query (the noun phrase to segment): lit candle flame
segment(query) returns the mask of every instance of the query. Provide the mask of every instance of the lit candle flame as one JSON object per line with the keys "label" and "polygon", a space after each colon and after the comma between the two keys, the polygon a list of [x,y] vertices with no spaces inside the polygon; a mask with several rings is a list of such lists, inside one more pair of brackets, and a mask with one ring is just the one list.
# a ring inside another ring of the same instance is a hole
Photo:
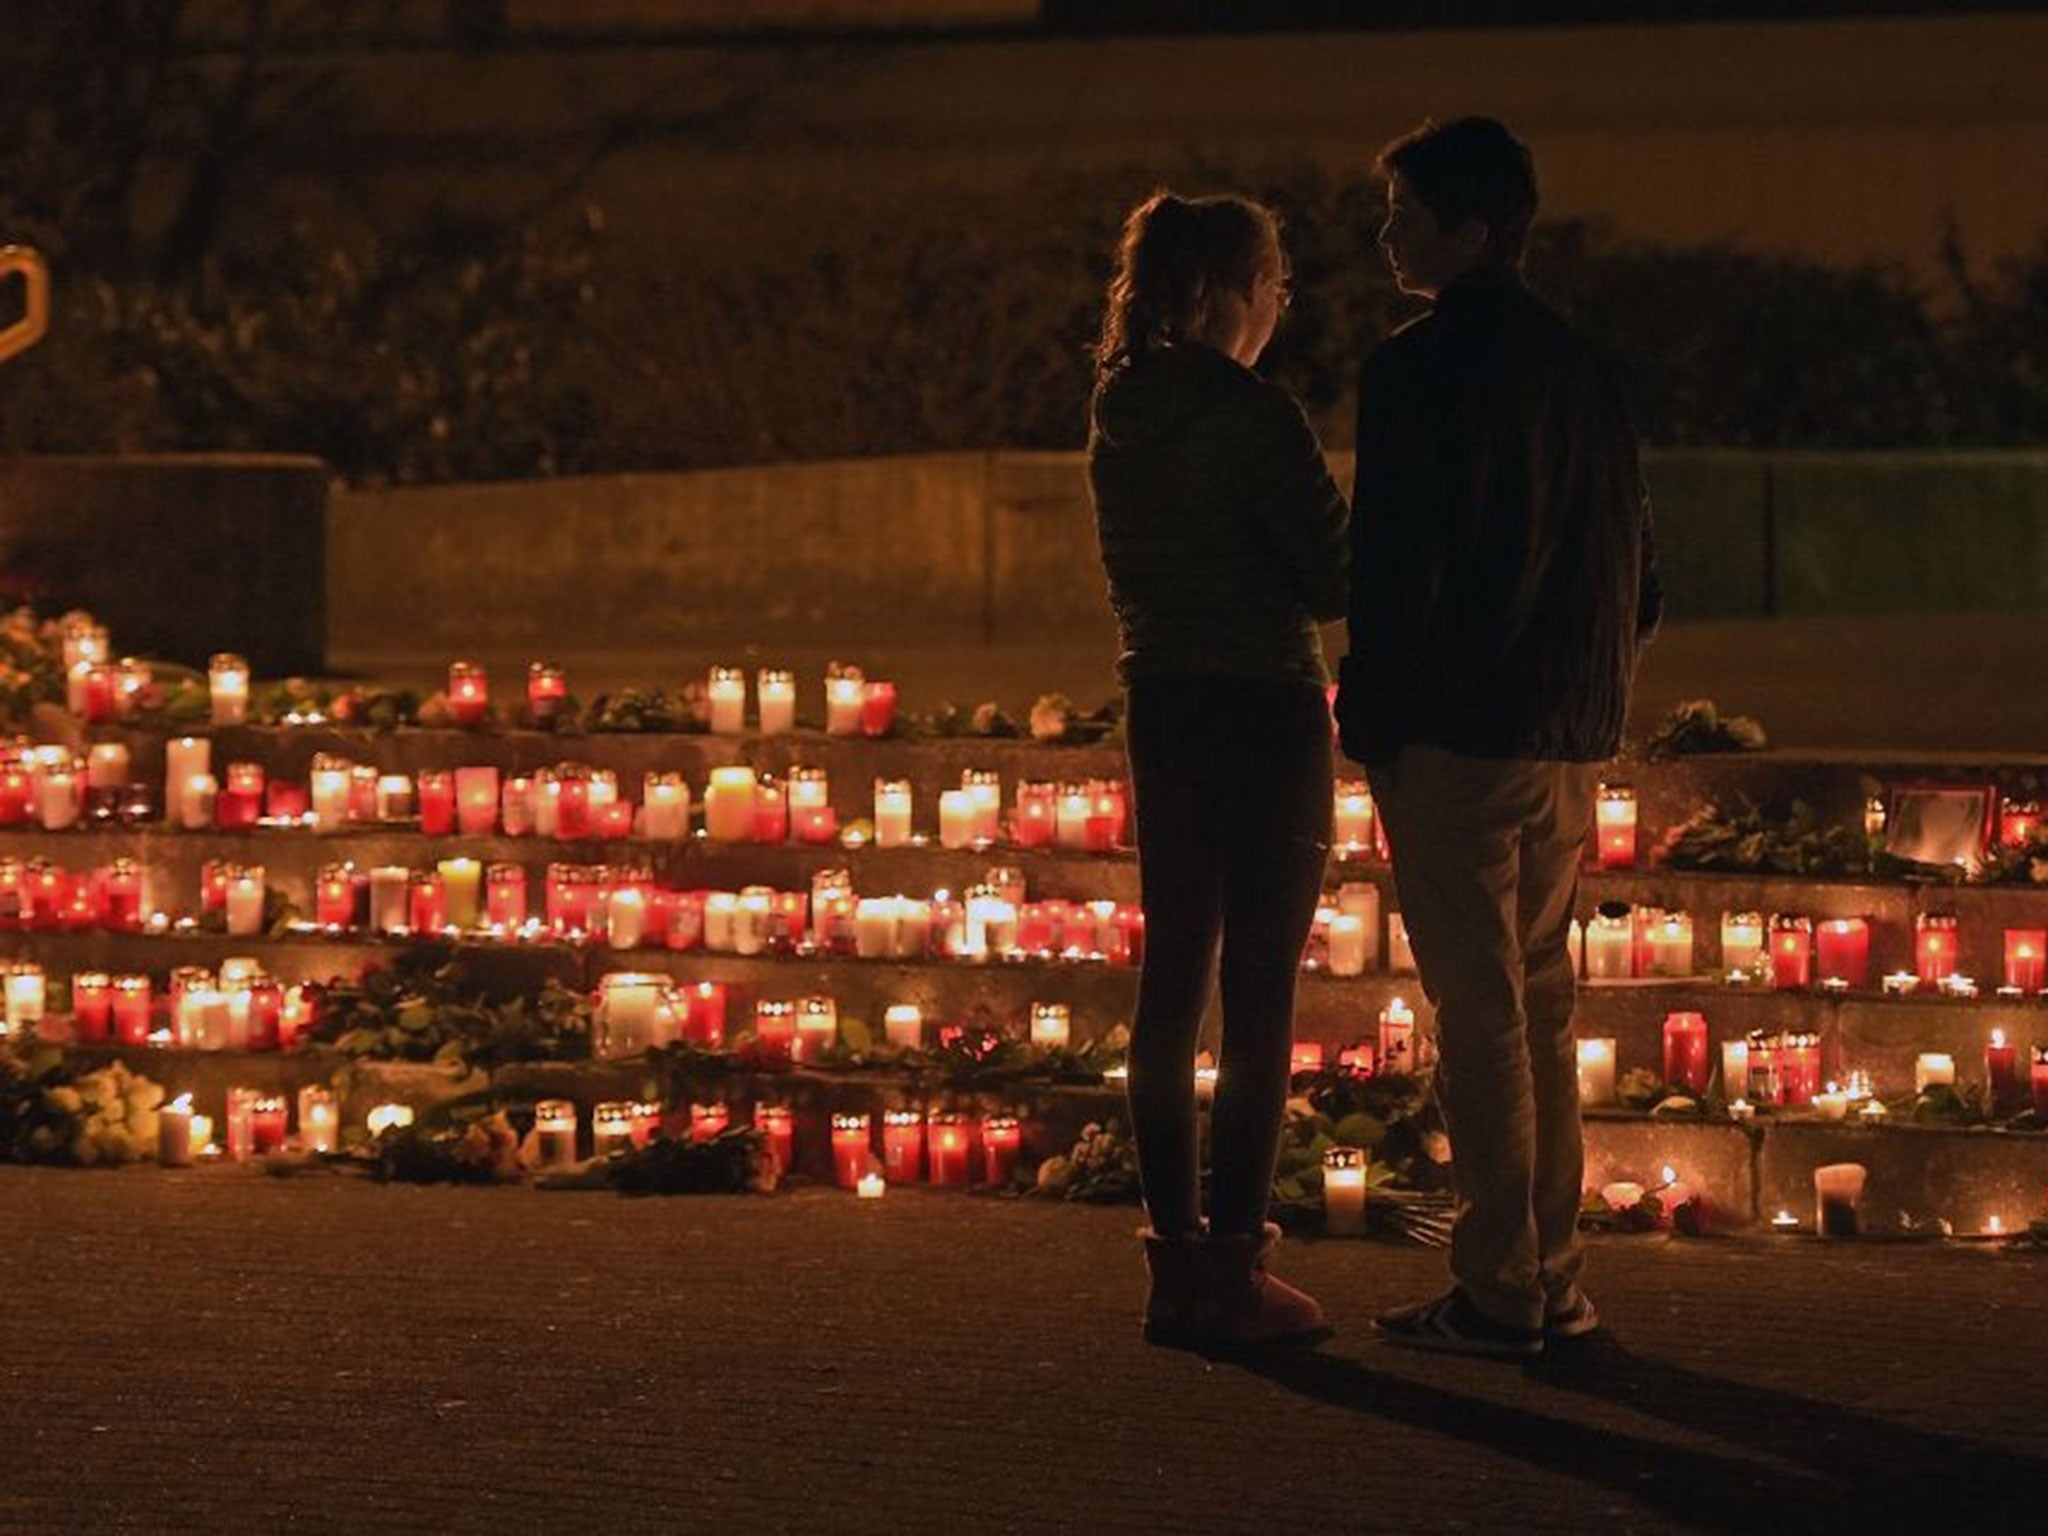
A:
{"label": "lit candle flame", "polygon": [[2005,1033],[2002,1029],[1994,1028],[1991,1033],[1991,1046],[1995,1049],[2003,1049],[2006,1044]]}

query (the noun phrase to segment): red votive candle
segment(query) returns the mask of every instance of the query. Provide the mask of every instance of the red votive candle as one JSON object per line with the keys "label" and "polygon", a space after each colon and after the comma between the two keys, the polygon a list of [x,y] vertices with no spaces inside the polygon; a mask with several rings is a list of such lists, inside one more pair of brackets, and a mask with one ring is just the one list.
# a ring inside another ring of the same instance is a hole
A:
{"label": "red votive candle", "polygon": [[1596,804],[1596,864],[1603,869],[1623,869],[1633,867],[1636,857],[1638,815],[1635,791],[1627,786],[1601,786]]}
{"label": "red votive candle", "polygon": [[1290,1071],[1295,1074],[1321,1071],[1324,1059],[1323,1045],[1319,1042],[1295,1040],[1292,1045],[1290,1059]]}
{"label": "red votive candle", "polygon": [[2040,991],[2044,983],[2044,956],[2048,956],[2048,930],[2034,929],[2007,929],[2004,933],[2004,982],[2006,986],[2030,992]]}
{"label": "red votive candle", "polygon": [[921,1175],[924,1149],[924,1123],[922,1115],[917,1110],[893,1110],[885,1112],[883,1119],[883,1163],[885,1176],[892,1184],[913,1182]]}
{"label": "red votive candle", "polygon": [[140,975],[124,975],[114,979],[111,1010],[111,1024],[113,1037],[122,1044],[144,1044],[149,1036],[152,999],[152,987],[149,977]]}
{"label": "red votive candle", "polygon": [[416,788],[422,834],[430,836],[446,836],[454,833],[456,822],[456,797],[453,774],[443,770],[423,770],[417,777]]}
{"label": "red votive candle", "polygon": [[2017,1047],[2009,1043],[2002,1028],[1991,1032],[1985,1055],[1987,1090],[1993,1113],[2011,1114],[2019,1102]]}
{"label": "red votive candle", "polygon": [[81,1042],[95,1042],[107,1040],[112,1032],[113,985],[110,976],[101,972],[78,972],[72,978],[72,1003],[74,1039]]}
{"label": "red votive candle", "polygon": [[274,980],[263,977],[251,981],[248,988],[249,998],[247,1043],[250,1050],[276,1050],[281,1044],[280,1022],[282,1010],[283,988]]}
{"label": "red votive candle", "polygon": [[502,862],[489,865],[485,874],[486,924],[510,931],[521,928],[527,920],[527,875],[523,866]]}
{"label": "red votive candle", "polygon": [[787,1000],[761,1000],[756,1002],[754,1014],[754,1036],[760,1044],[793,1055],[796,1041],[795,1003]]}
{"label": "red votive candle", "polygon": [[690,1138],[695,1141],[708,1141],[724,1133],[730,1126],[730,1109],[724,1102],[714,1103],[693,1103],[690,1107]]}
{"label": "red votive candle", "polygon": [[1917,975],[1922,983],[1937,983],[1945,977],[1956,973],[1959,961],[1958,926],[1955,916],[1944,914],[1922,914],[1916,920],[1915,954]]}
{"label": "red votive candle", "polygon": [[[726,983],[705,981],[688,986],[684,994],[687,1004],[687,1012],[683,1027],[683,1037],[689,1041],[714,1046],[723,1044],[727,1026],[728,988]],[[792,1013],[791,1030],[793,1035],[794,1026]]]}
{"label": "red votive candle", "polygon": [[1813,934],[1811,920],[1803,915],[1780,915],[1770,919],[1769,946],[1773,985],[1781,989],[1803,988],[1811,984]]}
{"label": "red votive candle", "polygon": [[482,724],[488,712],[488,684],[486,670],[476,662],[456,661],[449,666],[448,697],[449,716],[455,725],[466,728]]}
{"label": "red votive candle", "polygon": [[2035,1113],[2048,1117],[2048,1046],[2037,1045],[2033,1048],[2030,1075],[2031,1092]]}
{"label": "red votive candle", "polygon": [[1787,1106],[1807,1106],[1821,1086],[1821,1052],[1818,1036],[1809,1034],[1785,1036],[1776,1057],[1779,1090],[1778,1103]]}
{"label": "red votive candle", "polygon": [[28,819],[30,799],[30,778],[25,770],[17,766],[10,766],[0,770],[0,824],[20,824]]}
{"label": "red votive candle", "polygon": [[355,926],[357,919],[357,882],[353,866],[345,863],[322,866],[317,873],[315,883],[315,921],[320,926],[346,929]]}
{"label": "red votive candle", "polygon": [[464,836],[488,836],[496,830],[501,796],[499,769],[489,765],[471,765],[455,769],[456,823]]}
{"label": "red votive candle", "polygon": [[547,662],[535,661],[529,664],[527,682],[527,698],[530,715],[536,723],[550,723],[559,714],[567,698],[566,674],[563,668]]}
{"label": "red votive candle", "polygon": [[132,859],[116,859],[99,874],[98,922],[113,932],[138,932],[142,925],[142,871]]}
{"label": "red votive candle", "polygon": [[1829,919],[1819,924],[1816,934],[1816,953],[1819,975],[1822,980],[1839,980],[1853,987],[1861,987],[1867,979],[1870,935],[1868,920],[1859,918]]}
{"label": "red votive candle", "polygon": [[862,1113],[833,1114],[831,1121],[831,1146],[836,1184],[852,1190],[866,1172],[870,1158],[871,1123],[869,1115]]}
{"label": "red votive candle", "polygon": [[2007,800],[2002,802],[1999,820],[1999,842],[2002,847],[2013,848],[2024,846],[2032,841],[2040,828],[2041,812],[2038,803],[2031,801],[2015,801]]}
{"label": "red votive candle", "polygon": [[265,813],[267,817],[280,820],[297,819],[303,817],[309,809],[309,793],[306,783],[268,778],[265,785]]}
{"label": "red votive candle", "polygon": [[1057,821],[1057,786],[1051,782],[1026,782],[1018,783],[1012,820],[1012,838],[1021,847],[1041,847],[1051,845],[1055,837]]}
{"label": "red votive candle", "polygon": [[439,873],[432,871],[420,871],[413,874],[409,889],[409,925],[415,933],[439,933],[446,925],[445,894]]}
{"label": "red votive candle", "polygon": [[955,1112],[935,1112],[927,1117],[927,1160],[929,1168],[929,1182],[935,1187],[965,1187],[970,1181],[971,1123],[966,1115]]}
{"label": "red votive candle", "polygon": [[250,1155],[261,1156],[281,1148],[287,1138],[288,1104],[282,1095],[256,1095],[247,1102],[247,1111]]}
{"label": "red votive candle", "polygon": [[790,819],[784,788],[772,779],[764,777],[756,783],[754,803],[754,842],[776,845],[789,839]]}
{"label": "red votive candle", "polygon": [[225,772],[225,781],[216,797],[215,816],[217,827],[231,830],[248,828],[255,824],[261,814],[266,780],[265,770],[260,763],[239,761],[228,763]]}
{"label": "red votive candle", "polygon": [[1021,1125],[1016,1115],[994,1114],[982,1118],[980,1130],[984,1167],[984,1182],[991,1187],[1006,1187],[1013,1182],[1021,1148]]}
{"label": "red votive candle", "polygon": [[862,693],[860,719],[862,734],[872,738],[887,735],[893,725],[897,703],[897,687],[892,681],[871,680],[864,683]]}
{"label": "red votive candle", "polygon": [[1697,1093],[1705,1091],[1709,1078],[1707,1021],[1704,1015],[1696,1012],[1675,1012],[1667,1015],[1663,1028],[1663,1077],[1667,1084]]}

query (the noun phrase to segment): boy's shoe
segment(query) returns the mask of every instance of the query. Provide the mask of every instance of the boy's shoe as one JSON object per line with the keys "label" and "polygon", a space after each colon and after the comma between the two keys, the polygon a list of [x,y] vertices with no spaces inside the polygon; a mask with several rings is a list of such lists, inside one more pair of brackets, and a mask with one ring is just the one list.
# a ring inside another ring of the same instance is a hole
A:
{"label": "boy's shoe", "polygon": [[1540,1353],[1544,1346],[1544,1331],[1502,1325],[1482,1313],[1458,1287],[1442,1295],[1380,1314],[1374,1320],[1376,1328],[1390,1344],[1423,1350],[1505,1358],[1522,1358]]}
{"label": "boy's shoe", "polygon": [[1570,1303],[1557,1310],[1546,1311],[1542,1328],[1545,1339],[1551,1341],[1565,1341],[1583,1338],[1601,1327],[1601,1319],[1592,1301],[1585,1293],[1574,1288]]}

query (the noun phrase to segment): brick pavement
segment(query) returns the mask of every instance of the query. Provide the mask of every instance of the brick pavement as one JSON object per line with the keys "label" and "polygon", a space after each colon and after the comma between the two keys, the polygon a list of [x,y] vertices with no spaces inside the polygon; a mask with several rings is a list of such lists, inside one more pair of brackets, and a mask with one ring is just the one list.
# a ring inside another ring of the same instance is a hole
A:
{"label": "brick pavement", "polygon": [[1287,1248],[1285,1271],[1325,1296],[1343,1330],[1322,1352],[1252,1369],[1146,1349],[1136,1338],[1135,1212],[896,1190],[878,1204],[813,1190],[762,1198],[625,1200],[606,1193],[382,1187],[333,1174],[274,1180],[246,1169],[76,1171],[0,1167],[0,1219],[16,1237],[0,1386],[0,1530],[644,1531],[995,1532],[1898,1530],[1934,1518],[2012,1530],[2048,1489],[2048,1259],[1981,1249],[1617,1237],[1597,1243],[1592,1277],[1618,1335],[1535,1369],[1405,1355],[1373,1343],[1362,1314],[1436,1281],[1438,1256],[1392,1243],[1301,1242]]}

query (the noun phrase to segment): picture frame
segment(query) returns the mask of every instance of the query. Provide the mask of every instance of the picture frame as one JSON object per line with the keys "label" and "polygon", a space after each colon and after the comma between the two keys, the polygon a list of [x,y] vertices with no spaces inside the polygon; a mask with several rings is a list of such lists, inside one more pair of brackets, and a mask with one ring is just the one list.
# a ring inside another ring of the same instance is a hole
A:
{"label": "picture frame", "polygon": [[1991,845],[1998,802],[1996,785],[1986,782],[1905,781],[1888,786],[1883,851],[1902,861],[1933,866],[1958,866],[1973,876],[1982,868]]}

